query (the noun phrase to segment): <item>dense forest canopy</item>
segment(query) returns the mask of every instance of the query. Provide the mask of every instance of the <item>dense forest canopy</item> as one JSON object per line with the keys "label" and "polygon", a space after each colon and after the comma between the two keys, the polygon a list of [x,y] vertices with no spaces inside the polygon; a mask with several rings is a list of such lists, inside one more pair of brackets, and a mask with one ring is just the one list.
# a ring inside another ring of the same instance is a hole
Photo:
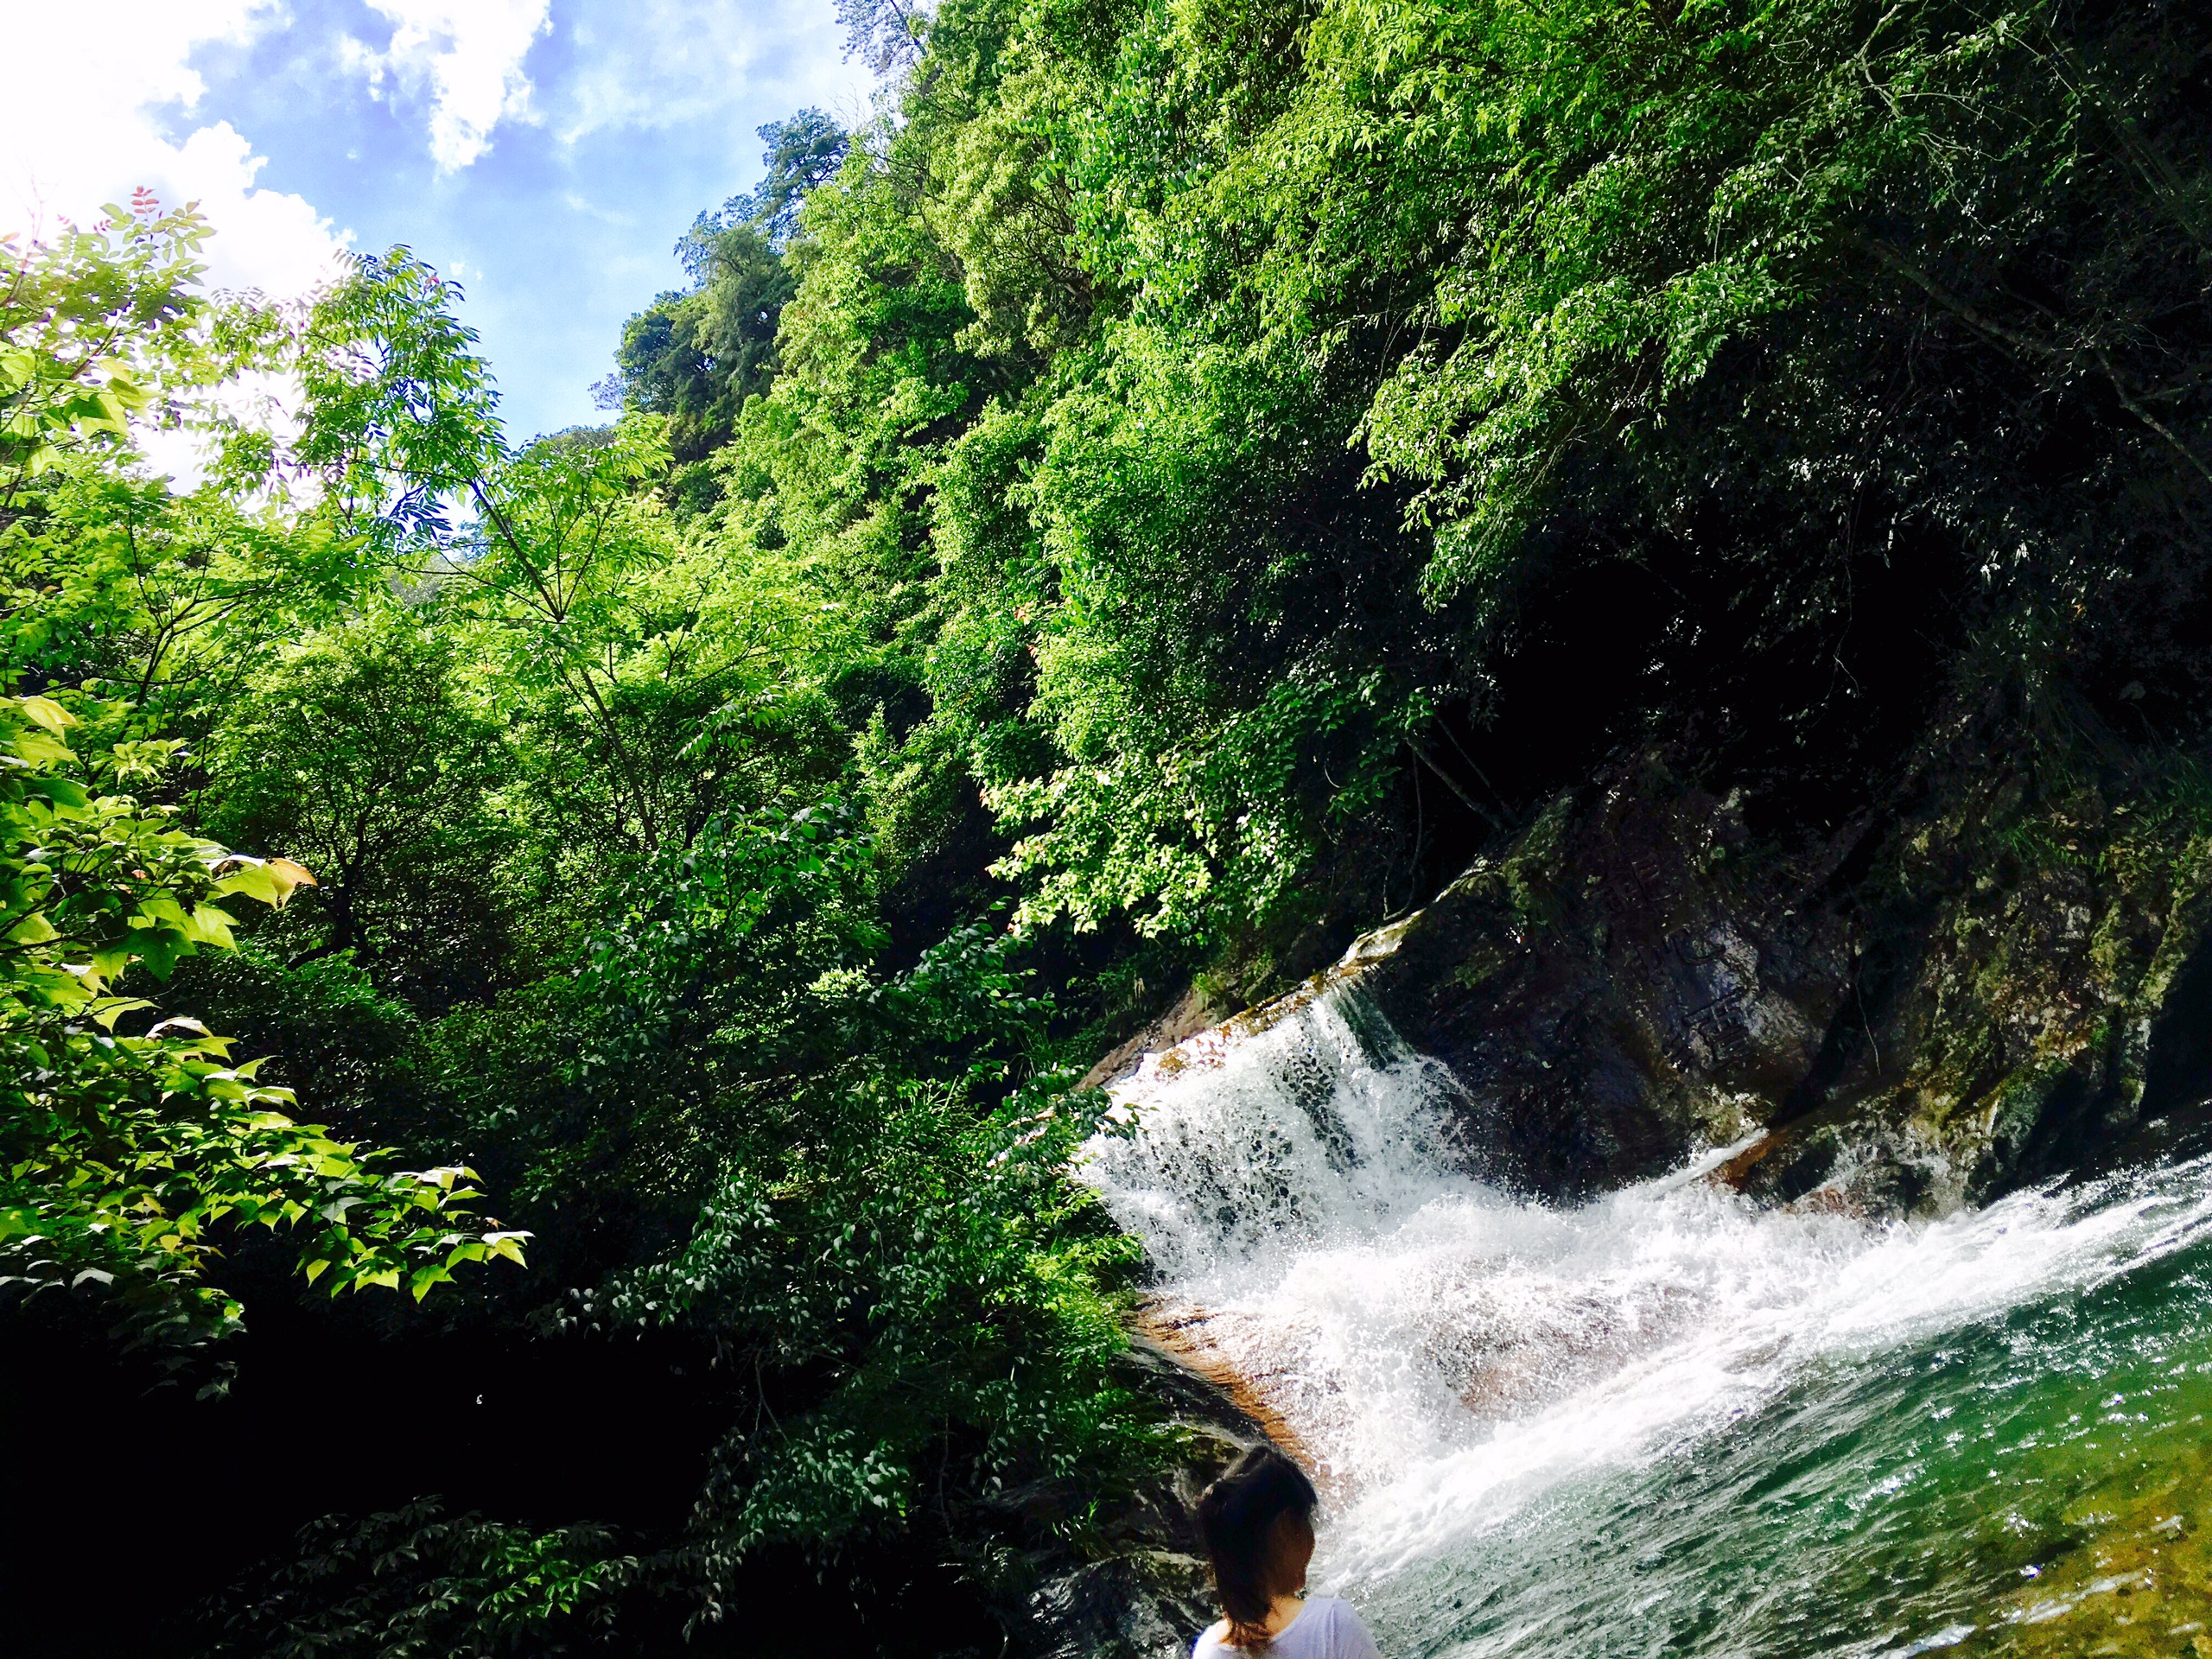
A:
{"label": "dense forest canopy", "polygon": [[[235,1651],[542,1650],[556,1642],[722,1643],[756,1574],[811,1562],[828,1597],[945,1561],[988,1586],[998,1539],[1083,1529],[1163,1440],[1113,1368],[1136,1255],[1067,1170],[1098,1109],[1071,1080],[1196,974],[1250,994],[1314,968],[1357,928],[1401,912],[1620,745],[1692,734],[1719,782],[1787,779],[1769,809],[1820,821],[1863,802],[1947,696],[2001,683],[2038,720],[2137,722],[2185,749],[2206,729],[2204,512],[2212,501],[2212,29],[2183,4],[1515,0],[947,0],[928,13],[855,0],[845,22],[887,78],[877,118],[849,134],[814,110],[764,129],[766,181],[699,219],[679,245],[690,277],[625,328],[603,425],[518,441],[442,277],[397,248],[296,308],[200,289],[198,218],[141,199],[98,228],[0,244],[0,616],[8,679],[0,702],[0,1247],[10,1289],[51,1342],[99,1342],[105,1324],[196,1387],[220,1385],[243,1299],[357,1289],[331,1316],[402,1332],[494,1329],[546,1344],[660,1333],[713,1363],[721,1418],[694,1507],[654,1533],[401,1512],[338,1531],[211,1627]],[[210,460],[190,486],[156,475],[134,435],[159,424],[200,429]],[[267,376],[296,393],[273,426],[241,394]]]}

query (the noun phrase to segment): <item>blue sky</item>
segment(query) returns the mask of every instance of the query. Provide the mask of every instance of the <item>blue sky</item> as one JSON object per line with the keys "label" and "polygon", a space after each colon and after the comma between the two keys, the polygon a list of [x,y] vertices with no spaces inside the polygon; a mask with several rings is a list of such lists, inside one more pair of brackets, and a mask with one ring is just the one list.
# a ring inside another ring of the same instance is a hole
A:
{"label": "blue sky", "polygon": [[[609,371],[622,320],[683,279],[670,248],[696,212],[755,183],[761,169],[757,126],[811,103],[853,122],[873,91],[865,73],[842,61],[830,0],[124,0],[73,10],[35,0],[0,0],[25,12],[8,25],[45,86],[0,149],[0,229],[91,213],[137,183],[202,200],[216,225],[213,281],[292,294],[327,271],[335,247],[370,251],[402,241],[461,281],[517,435],[595,419],[589,387]],[[86,138],[80,99],[86,76],[113,87],[113,126]]]}

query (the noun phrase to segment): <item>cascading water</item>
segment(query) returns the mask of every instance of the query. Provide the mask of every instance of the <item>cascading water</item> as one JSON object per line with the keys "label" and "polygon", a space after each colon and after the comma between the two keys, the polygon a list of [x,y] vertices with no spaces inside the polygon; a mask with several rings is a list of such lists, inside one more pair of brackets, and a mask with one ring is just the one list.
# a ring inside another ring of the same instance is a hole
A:
{"label": "cascading water", "polygon": [[1199,1064],[1153,1067],[1115,1090],[1119,1130],[1091,1141],[1083,1167],[1119,1221],[1147,1243],[1158,1275],[1150,1319],[1197,1363],[1236,1382],[1315,1468],[1329,1503],[1316,1580],[1360,1601],[1387,1653],[1464,1656],[2212,1652],[2212,1547],[2204,1474],[2212,1448],[2212,1159],[2013,1198],[1939,1223],[1880,1226],[1836,1213],[1763,1211],[1703,1178],[1727,1154],[1573,1210],[1516,1200],[1469,1176],[1453,1143],[1452,1084],[1441,1069],[1407,1052],[1355,989],[1341,987]]}

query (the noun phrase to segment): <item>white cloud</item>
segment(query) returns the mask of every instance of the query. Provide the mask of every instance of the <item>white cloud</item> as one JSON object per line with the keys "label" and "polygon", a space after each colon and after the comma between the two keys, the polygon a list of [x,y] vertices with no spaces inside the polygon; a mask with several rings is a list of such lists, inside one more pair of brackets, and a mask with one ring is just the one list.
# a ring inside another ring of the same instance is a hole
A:
{"label": "white cloud", "polygon": [[50,4],[11,6],[5,29],[17,73],[10,77],[8,118],[0,137],[0,229],[26,230],[64,218],[86,223],[141,185],[170,202],[199,201],[219,233],[207,246],[211,284],[294,296],[331,274],[345,238],[302,197],[257,187],[254,180],[265,162],[227,122],[200,126],[179,144],[168,138],[153,112],[164,105],[181,105],[188,116],[207,89],[188,60],[202,44],[245,45],[289,21],[283,7],[268,0],[106,0],[91,19],[84,8]]}
{"label": "white cloud", "polygon": [[523,71],[523,61],[535,40],[550,29],[550,0],[369,0],[374,10],[395,24],[390,47],[379,55],[348,38],[350,66],[366,75],[372,92],[380,90],[387,73],[404,87],[428,89],[433,105],[429,127],[432,154],[442,170],[454,171],[470,166],[489,148],[493,130],[503,119],[533,120],[531,81]]}
{"label": "white cloud", "polygon": [[577,66],[558,94],[552,123],[562,141],[570,143],[602,129],[664,129],[723,118],[741,91],[776,85],[789,108],[819,103],[852,124],[866,107],[872,77],[822,48],[836,36],[830,0],[757,0],[741,6],[721,0],[573,0]]}

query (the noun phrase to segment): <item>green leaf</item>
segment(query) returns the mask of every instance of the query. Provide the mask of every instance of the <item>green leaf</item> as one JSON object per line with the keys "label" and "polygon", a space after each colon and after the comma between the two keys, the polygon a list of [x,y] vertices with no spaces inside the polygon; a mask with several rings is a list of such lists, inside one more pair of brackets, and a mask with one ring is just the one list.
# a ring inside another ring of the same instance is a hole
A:
{"label": "green leaf", "polygon": [[73,753],[67,745],[42,730],[34,728],[17,731],[7,747],[19,760],[30,766],[40,766],[69,763],[74,760]]}
{"label": "green leaf", "polygon": [[123,1014],[152,1007],[154,1004],[143,999],[130,998],[103,998],[92,1002],[88,1010],[94,1020],[105,1029],[111,1031],[117,1020]]}
{"label": "green leaf", "polygon": [[67,727],[79,724],[78,718],[60,704],[43,696],[32,696],[20,699],[16,706],[58,739],[64,737]]}
{"label": "green leaf", "polygon": [[92,797],[88,788],[73,780],[48,775],[41,775],[24,779],[26,786],[58,804],[70,809],[81,810],[90,805]]}
{"label": "green leaf", "polygon": [[34,912],[9,931],[5,938],[12,943],[26,945],[33,945],[50,943],[60,937],[43,912]]}

